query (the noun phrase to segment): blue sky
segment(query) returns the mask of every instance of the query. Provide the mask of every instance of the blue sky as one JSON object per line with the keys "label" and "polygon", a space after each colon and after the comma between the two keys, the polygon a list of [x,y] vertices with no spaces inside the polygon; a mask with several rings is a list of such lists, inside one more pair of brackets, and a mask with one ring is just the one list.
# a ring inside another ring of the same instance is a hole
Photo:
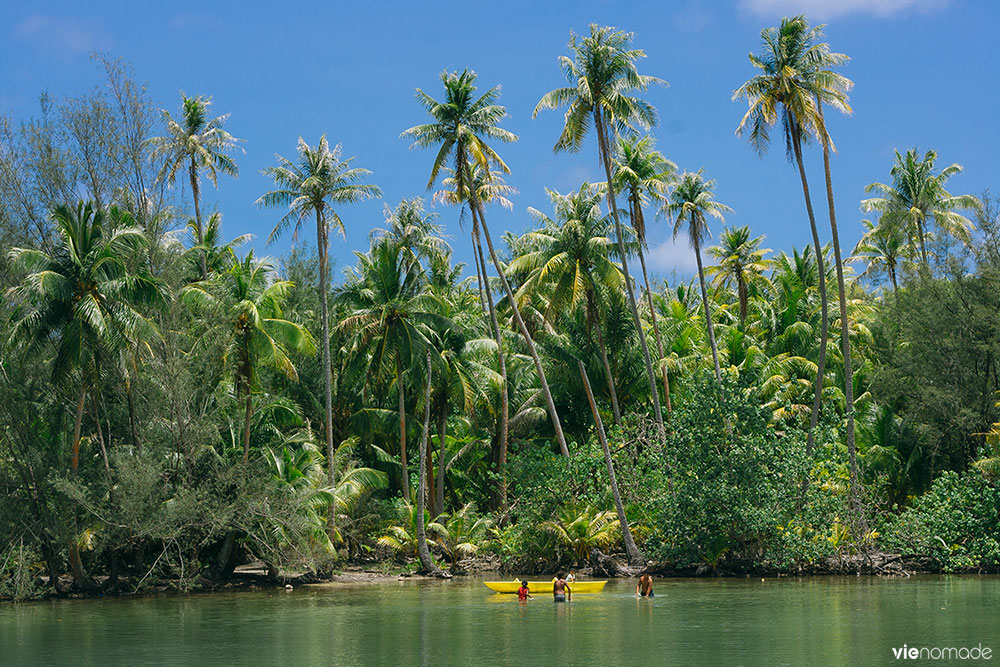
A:
{"label": "blue sky", "polygon": [[[717,199],[736,209],[727,222],[750,225],[775,251],[810,241],[797,174],[778,142],[762,160],[733,132],[745,108],[729,99],[733,90],[753,73],[746,54],[759,49],[759,30],[803,10],[813,23],[826,23],[827,42],[853,58],[843,70],[855,83],[852,117],[830,117],[827,122],[839,149],[832,165],[843,246],[849,251],[860,234],[859,200],[867,182],[888,180],[894,149],[936,148],[941,166],[959,161],[966,170],[951,181],[953,193],[1000,190],[998,58],[993,44],[1000,24],[1000,3],[974,0],[776,0],[605,2],[420,3],[206,2],[193,3],[73,2],[6,3],[0,10],[0,111],[20,118],[36,114],[38,93],[67,94],[101,84],[101,73],[87,57],[94,48],[130,61],[158,102],[175,113],[181,91],[212,96],[216,113],[231,113],[227,129],[246,140],[239,180],[225,179],[203,191],[207,206],[223,211],[225,236],[253,232],[258,251],[277,256],[288,250],[288,239],[265,248],[263,242],[279,214],[252,204],[270,184],[259,172],[278,153],[292,157],[299,135],[314,145],[322,132],[373,173],[385,199],[342,209],[348,239],[334,239],[331,250],[339,268],[353,262],[352,250],[366,248],[369,229],[381,225],[383,204],[424,193],[433,152],[409,149],[399,132],[426,119],[413,96],[417,86],[439,97],[438,74],[445,69],[473,68],[484,89],[499,83],[510,116],[503,125],[520,136],[520,142],[500,148],[513,172],[507,181],[519,189],[513,212],[493,211],[489,220],[495,236],[504,230],[523,231],[531,224],[526,207],[550,210],[544,187],[567,192],[586,180],[603,180],[593,139],[576,155],[551,153],[562,124],[562,112],[549,111],[532,121],[530,113],[543,93],[564,83],[557,65],[572,30],[582,32],[593,21],[635,32],[635,45],[648,53],[640,71],[666,79],[671,86],[647,94],[660,113],[658,148],[683,169],[703,169],[717,181]],[[661,275],[689,275],[695,262],[686,242],[674,244],[662,220],[650,229],[651,266]],[[459,259],[472,261],[467,234],[458,227],[456,209],[437,207]],[[822,227],[826,229],[821,154],[815,146],[805,156]]]}

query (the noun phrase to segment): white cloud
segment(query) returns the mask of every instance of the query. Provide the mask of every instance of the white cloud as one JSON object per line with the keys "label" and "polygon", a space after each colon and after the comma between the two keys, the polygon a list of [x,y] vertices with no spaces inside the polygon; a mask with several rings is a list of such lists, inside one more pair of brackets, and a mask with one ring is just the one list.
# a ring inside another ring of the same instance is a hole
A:
{"label": "white cloud", "polygon": [[15,37],[22,41],[31,42],[48,52],[67,57],[96,50],[104,50],[110,48],[112,41],[100,20],[61,16],[32,15],[19,22],[14,30]]}
{"label": "white cloud", "polygon": [[811,19],[823,21],[851,14],[870,14],[884,19],[911,10],[927,12],[945,7],[951,0],[739,0],[741,9],[758,15],[773,16],[784,16],[802,13]]}
{"label": "white cloud", "polygon": [[688,235],[682,232],[674,239],[669,237],[657,245],[650,247],[647,253],[649,268],[654,272],[664,275],[668,275],[674,272],[681,276],[691,275],[697,271],[697,265],[694,251],[690,244]]}

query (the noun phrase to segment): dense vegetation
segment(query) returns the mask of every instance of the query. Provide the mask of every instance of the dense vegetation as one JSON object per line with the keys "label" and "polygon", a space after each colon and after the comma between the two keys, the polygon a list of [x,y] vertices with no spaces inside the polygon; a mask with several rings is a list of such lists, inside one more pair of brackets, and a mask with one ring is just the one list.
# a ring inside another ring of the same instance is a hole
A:
{"label": "dense vegetation", "polygon": [[[159,110],[125,64],[101,58],[108,86],[61,100],[43,97],[40,119],[0,119],[0,338],[3,342],[0,413],[0,596],[27,597],[48,589],[137,589],[163,582],[183,588],[227,579],[239,563],[259,559],[271,570],[329,572],[346,560],[417,559],[419,569],[436,574],[475,553],[494,553],[509,567],[540,569],[587,562],[594,548],[674,569],[802,571],[831,557],[886,551],[924,556],[944,570],[1000,567],[1000,426],[995,394],[1000,388],[1000,219],[995,198],[951,194],[945,187],[960,165],[940,167],[935,151],[897,153],[886,183],[872,183],[862,197],[864,236],[851,254],[839,244],[825,111],[848,111],[851,82],[835,70],[846,61],[798,16],[762,32],[761,53],[750,60],[757,73],[732,95],[749,103],[737,130],[760,152],[778,125],[800,179],[814,244],[773,252],[747,227],[729,227],[708,175],[679,169],[654,146],[656,112],[641,94],[662,80],[642,74],[630,34],[600,26],[572,39],[561,65],[569,85],[543,96],[534,113],[565,107],[565,125],[555,151],[579,151],[593,129],[605,183],[585,183],[529,210],[537,226],[524,236],[492,235],[487,212],[511,203],[501,145],[518,139],[504,128],[498,87],[480,91],[473,71],[444,72],[439,91],[416,91],[427,121],[401,133],[426,153],[432,199],[468,223],[474,266],[456,263],[437,214],[420,195],[386,206],[384,221],[355,220],[349,204],[381,195],[372,175],[322,137],[265,171],[275,185],[257,203],[276,212],[271,240],[291,231],[300,241],[276,267],[244,250],[246,236],[225,240],[221,211],[202,212],[200,189],[237,175],[239,145],[206,97],[184,97],[179,116]],[[699,271],[692,281],[667,284],[647,274],[646,228],[666,222],[689,235]],[[346,224],[378,228],[340,282],[329,276],[329,234]],[[823,155],[827,206],[814,208],[803,162]]]}

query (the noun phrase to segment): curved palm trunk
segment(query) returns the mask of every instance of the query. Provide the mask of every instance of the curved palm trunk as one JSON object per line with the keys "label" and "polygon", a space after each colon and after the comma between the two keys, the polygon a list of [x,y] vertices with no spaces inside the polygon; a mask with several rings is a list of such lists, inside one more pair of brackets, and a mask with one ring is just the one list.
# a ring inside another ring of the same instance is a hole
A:
{"label": "curved palm trunk", "polygon": [[835,210],[830,163],[829,137],[826,132],[821,100],[816,99],[821,127],[821,139],[823,150],[824,166],[829,214],[837,276],[841,326],[841,343],[844,362],[845,388],[845,398],[847,417],[847,445],[849,457],[850,491],[850,503],[856,519],[861,527],[862,533],[867,534],[867,522],[862,511],[860,495],[860,479],[857,460],[855,433],[853,375],[845,283],[843,273],[843,268]]}
{"label": "curved palm trunk", "polygon": [[592,291],[588,289],[587,293],[588,305],[588,325],[592,322],[596,324],[596,330],[602,364],[611,400],[615,425],[621,426],[621,416],[617,394],[615,387],[614,378],[609,363],[605,341],[603,336],[601,322]]}
{"label": "curved palm trunk", "polygon": [[[200,209],[200,189],[194,157],[192,155],[189,173],[195,212],[196,229],[197,241],[199,246],[203,245],[204,238],[202,220]],[[207,269],[207,260],[206,251],[202,249],[200,260],[201,279],[205,280],[208,274]]]}
{"label": "curved palm trunk", "polygon": [[427,466],[427,449],[429,438],[431,403],[431,356],[429,350],[426,354],[426,371],[427,375],[424,406],[424,416],[422,434],[422,440],[420,448],[417,501],[417,550],[419,559],[424,572],[440,576],[444,574],[432,560],[427,543],[424,517],[427,480],[426,470]]}
{"label": "curved palm trunk", "polygon": [[[820,414],[828,339],[829,320],[828,315],[828,300],[826,286],[826,275],[824,253],[820,242],[802,155],[800,137],[795,133],[792,143],[803,191],[816,256],[818,273],[818,286],[821,304],[821,336],[813,403],[809,427],[807,432],[806,455],[811,458],[814,443],[815,431]],[[808,486],[808,475],[804,481],[804,486]]]}
{"label": "curved palm trunk", "polygon": [[602,446],[610,484],[626,551],[630,564],[638,566],[645,564],[645,559],[635,543],[629,527],[617,483],[613,462],[604,428],[594,397],[583,362],[578,360],[578,366],[595,423],[599,440]]}
{"label": "curved palm trunk", "polygon": [[448,405],[446,401],[441,404],[438,419],[439,451],[438,464],[438,471],[436,480],[435,499],[434,507],[431,514],[436,517],[443,513],[444,509],[445,476],[446,470],[446,450],[445,443],[448,413]]}
{"label": "curved palm trunk", "polygon": [[408,501],[412,501],[412,495],[410,492],[407,461],[406,442],[406,432],[405,399],[403,383],[401,362],[397,355],[396,362],[396,371],[397,375],[396,379],[398,391],[398,406],[399,416],[400,438],[401,481],[400,488],[404,498]]}
{"label": "curved palm trunk", "polygon": [[623,273],[625,278],[628,299],[641,348],[646,369],[650,392],[653,403],[655,419],[662,437],[664,432],[662,415],[657,384],[653,370],[645,335],[639,315],[629,270],[621,223],[612,185],[613,181],[610,163],[610,151],[602,118],[600,114],[599,106],[594,108],[594,121],[598,136],[599,150],[607,180],[607,199],[615,222],[617,241]]}
{"label": "curved palm trunk", "polygon": [[706,287],[704,278],[704,274],[700,250],[700,244],[696,237],[693,240],[696,257],[701,292],[703,301],[707,330],[713,359],[715,375],[718,383],[721,383],[721,372],[717,347],[714,334],[714,327],[712,321]]}
{"label": "curved palm trunk", "polygon": [[[534,363],[546,401],[550,418],[561,453],[568,458],[569,453],[564,434],[539,355],[529,332],[524,322],[517,304],[516,298],[503,270],[502,265],[496,253],[486,221],[484,209],[474,187],[469,189],[473,205],[478,210],[483,232],[490,255],[510,304],[515,321],[528,349]],[[459,164],[459,173],[465,172],[465,165]]]}
{"label": "curved palm trunk", "polygon": [[[669,379],[662,342],[658,327],[658,318],[654,306],[651,288],[644,256],[645,237],[639,239],[638,254],[643,276],[647,299],[658,355],[662,365],[661,371],[665,395],[665,406],[667,414],[668,423],[672,413]],[[629,212],[633,220],[633,228],[636,229],[635,221],[641,205],[636,198],[636,202],[629,202],[633,210]]]}
{"label": "curved palm trunk", "polygon": [[500,406],[501,410],[498,437],[497,466],[498,470],[499,482],[497,509],[502,513],[507,511],[507,487],[506,466],[509,426],[509,395],[505,357],[503,350],[501,331],[498,322],[492,293],[486,275],[485,260],[479,235],[478,213],[473,209],[473,237],[474,253],[477,257],[481,270],[479,278],[481,292],[485,294],[490,318],[490,325],[497,345],[498,367],[501,378]]}
{"label": "curved palm trunk", "polygon": [[[329,326],[328,299],[328,247],[327,228],[322,219],[321,212],[317,209],[316,214],[318,252],[319,256],[319,286],[321,305],[321,328],[323,359],[324,397],[325,398],[324,431],[326,446],[328,484],[330,488],[335,488],[335,455],[332,428],[332,377]],[[327,517],[327,532],[330,539],[334,540],[336,533],[336,510],[335,503],[331,502]]]}

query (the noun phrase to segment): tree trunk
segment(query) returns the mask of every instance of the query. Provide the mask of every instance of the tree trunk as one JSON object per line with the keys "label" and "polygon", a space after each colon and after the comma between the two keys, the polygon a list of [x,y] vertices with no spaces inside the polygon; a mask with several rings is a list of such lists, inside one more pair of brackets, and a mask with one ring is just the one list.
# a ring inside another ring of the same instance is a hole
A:
{"label": "tree trunk", "polygon": [[499,431],[497,435],[498,442],[497,469],[499,479],[498,500],[496,509],[503,513],[507,508],[507,494],[506,461],[509,427],[509,398],[506,367],[501,333],[496,314],[492,291],[487,280],[485,260],[479,235],[478,213],[473,208],[473,237],[474,253],[478,258],[482,273],[480,279],[481,288],[485,294],[487,302],[491,328],[497,344],[498,367],[501,378]]}
{"label": "tree trunk", "polygon": [[605,376],[608,387],[612,406],[615,425],[621,426],[621,416],[617,394],[615,387],[614,378],[609,363],[605,341],[603,336],[601,322],[592,291],[587,290],[588,309],[592,315],[588,314],[588,323],[595,323],[600,355]]}
{"label": "tree trunk", "polygon": [[434,562],[431,557],[427,543],[424,516],[427,487],[426,483],[427,451],[429,436],[431,404],[431,355],[429,350],[426,354],[426,370],[427,374],[424,407],[424,415],[421,446],[420,446],[417,501],[417,550],[422,569],[426,573],[444,577],[444,574]]}
{"label": "tree trunk", "polygon": [[[801,140],[796,130],[793,130],[793,150],[798,168],[813,240],[818,272],[818,285],[821,304],[821,336],[813,403],[807,435],[806,450],[807,458],[811,458],[814,443],[815,431],[822,407],[822,392],[825,373],[825,366],[828,338],[828,302],[826,286],[826,274],[824,253],[820,242],[801,150]],[[808,485],[808,474],[803,483],[803,491]]]}
{"label": "tree trunk", "polygon": [[[82,380],[80,394],[75,417],[72,448],[71,470],[73,477],[77,475],[79,464],[79,455],[83,414],[87,391],[85,380]],[[73,521],[73,533],[68,546],[69,560],[75,586],[79,588],[86,587],[88,579],[83,566],[76,537],[76,518],[74,512]]]}
{"label": "tree trunk", "polygon": [[715,375],[719,383],[721,383],[721,372],[717,347],[714,334],[714,327],[712,321],[704,276],[702,261],[700,251],[700,244],[696,237],[693,240],[696,257],[701,292],[703,301],[707,330],[713,359]]}
{"label": "tree trunk", "polygon": [[863,514],[860,495],[860,479],[857,460],[855,434],[853,375],[850,341],[850,328],[848,318],[846,292],[832,185],[829,140],[823,117],[822,102],[817,98],[817,104],[821,126],[820,131],[823,150],[824,166],[829,214],[836,266],[841,325],[841,344],[844,363],[845,389],[845,398],[847,417],[847,431],[846,435],[849,458],[850,489],[849,498],[854,517],[863,534],[860,539],[864,540],[867,533],[867,522]]}
{"label": "tree trunk", "polygon": [[598,437],[602,447],[617,514],[623,539],[630,564],[637,566],[645,565],[645,559],[635,543],[631,533],[618,487],[613,463],[602,420],[598,411],[583,362],[578,360],[578,366],[595,423]]}
{"label": "tree trunk", "polygon": [[396,362],[396,378],[398,393],[398,406],[399,416],[400,438],[401,481],[400,488],[405,500],[412,501],[412,495],[410,492],[408,472],[406,444],[406,431],[405,400],[401,362],[397,355]]}
{"label": "tree trunk", "polygon": [[134,403],[134,376],[132,372],[135,368],[134,363],[134,358],[132,358],[128,368],[125,373],[126,393],[129,424],[132,443],[138,453],[141,453],[142,449],[138,434]]}
{"label": "tree trunk", "polygon": [[599,107],[594,107],[595,127],[597,131],[600,157],[603,164],[607,180],[607,198],[615,223],[618,248],[626,285],[626,291],[645,365],[650,393],[654,409],[654,416],[662,437],[664,433],[664,426],[657,385],[644,332],[639,314],[629,271],[622,226],[620,220],[614,192],[610,160],[610,149]]}
{"label": "tree trunk", "polygon": [[243,433],[243,454],[242,459],[243,463],[247,463],[249,455],[250,436],[252,413],[252,395],[247,386],[245,401],[245,417]]}
{"label": "tree trunk", "polygon": [[[561,453],[568,458],[569,453],[564,434],[540,358],[530,334],[523,320],[513,291],[507,279],[501,263],[496,253],[486,221],[484,208],[474,187],[468,188],[473,205],[479,213],[483,234],[487,243],[488,250],[510,304],[515,321],[524,340],[534,363],[546,401],[550,418]],[[459,171],[465,171],[465,164],[459,164]]]}
{"label": "tree trunk", "polygon": [[432,512],[435,518],[444,512],[444,499],[446,464],[446,449],[445,445],[448,411],[448,405],[445,401],[440,407],[438,419],[439,450],[438,465],[438,470],[436,482],[434,510]]}
{"label": "tree trunk", "polygon": [[[328,486],[335,489],[336,477],[332,422],[332,372],[330,346],[328,295],[328,245],[327,228],[320,211],[316,210],[317,240],[319,259],[319,286],[321,305],[321,328],[323,359],[324,399],[324,433],[326,448]],[[331,501],[327,517],[327,533],[332,543],[336,536],[336,503]]]}
{"label": "tree trunk", "polygon": [[[657,352],[662,365],[661,371],[665,395],[665,404],[668,422],[672,413],[672,409],[668,371],[666,365],[666,360],[658,327],[658,320],[654,306],[651,288],[648,276],[644,255],[644,248],[645,243],[644,238],[639,240],[638,253],[646,291],[647,301],[650,312],[654,335],[657,347]],[[639,204],[633,204],[633,206],[639,206]]]}
{"label": "tree trunk", "polygon": [[[194,158],[192,155],[190,169],[190,182],[191,186],[195,212],[196,232],[198,246],[202,246],[204,241],[202,220],[200,210],[200,190],[197,172]],[[207,263],[206,250],[202,247],[200,261],[201,279],[205,280],[208,274],[207,267]]]}

